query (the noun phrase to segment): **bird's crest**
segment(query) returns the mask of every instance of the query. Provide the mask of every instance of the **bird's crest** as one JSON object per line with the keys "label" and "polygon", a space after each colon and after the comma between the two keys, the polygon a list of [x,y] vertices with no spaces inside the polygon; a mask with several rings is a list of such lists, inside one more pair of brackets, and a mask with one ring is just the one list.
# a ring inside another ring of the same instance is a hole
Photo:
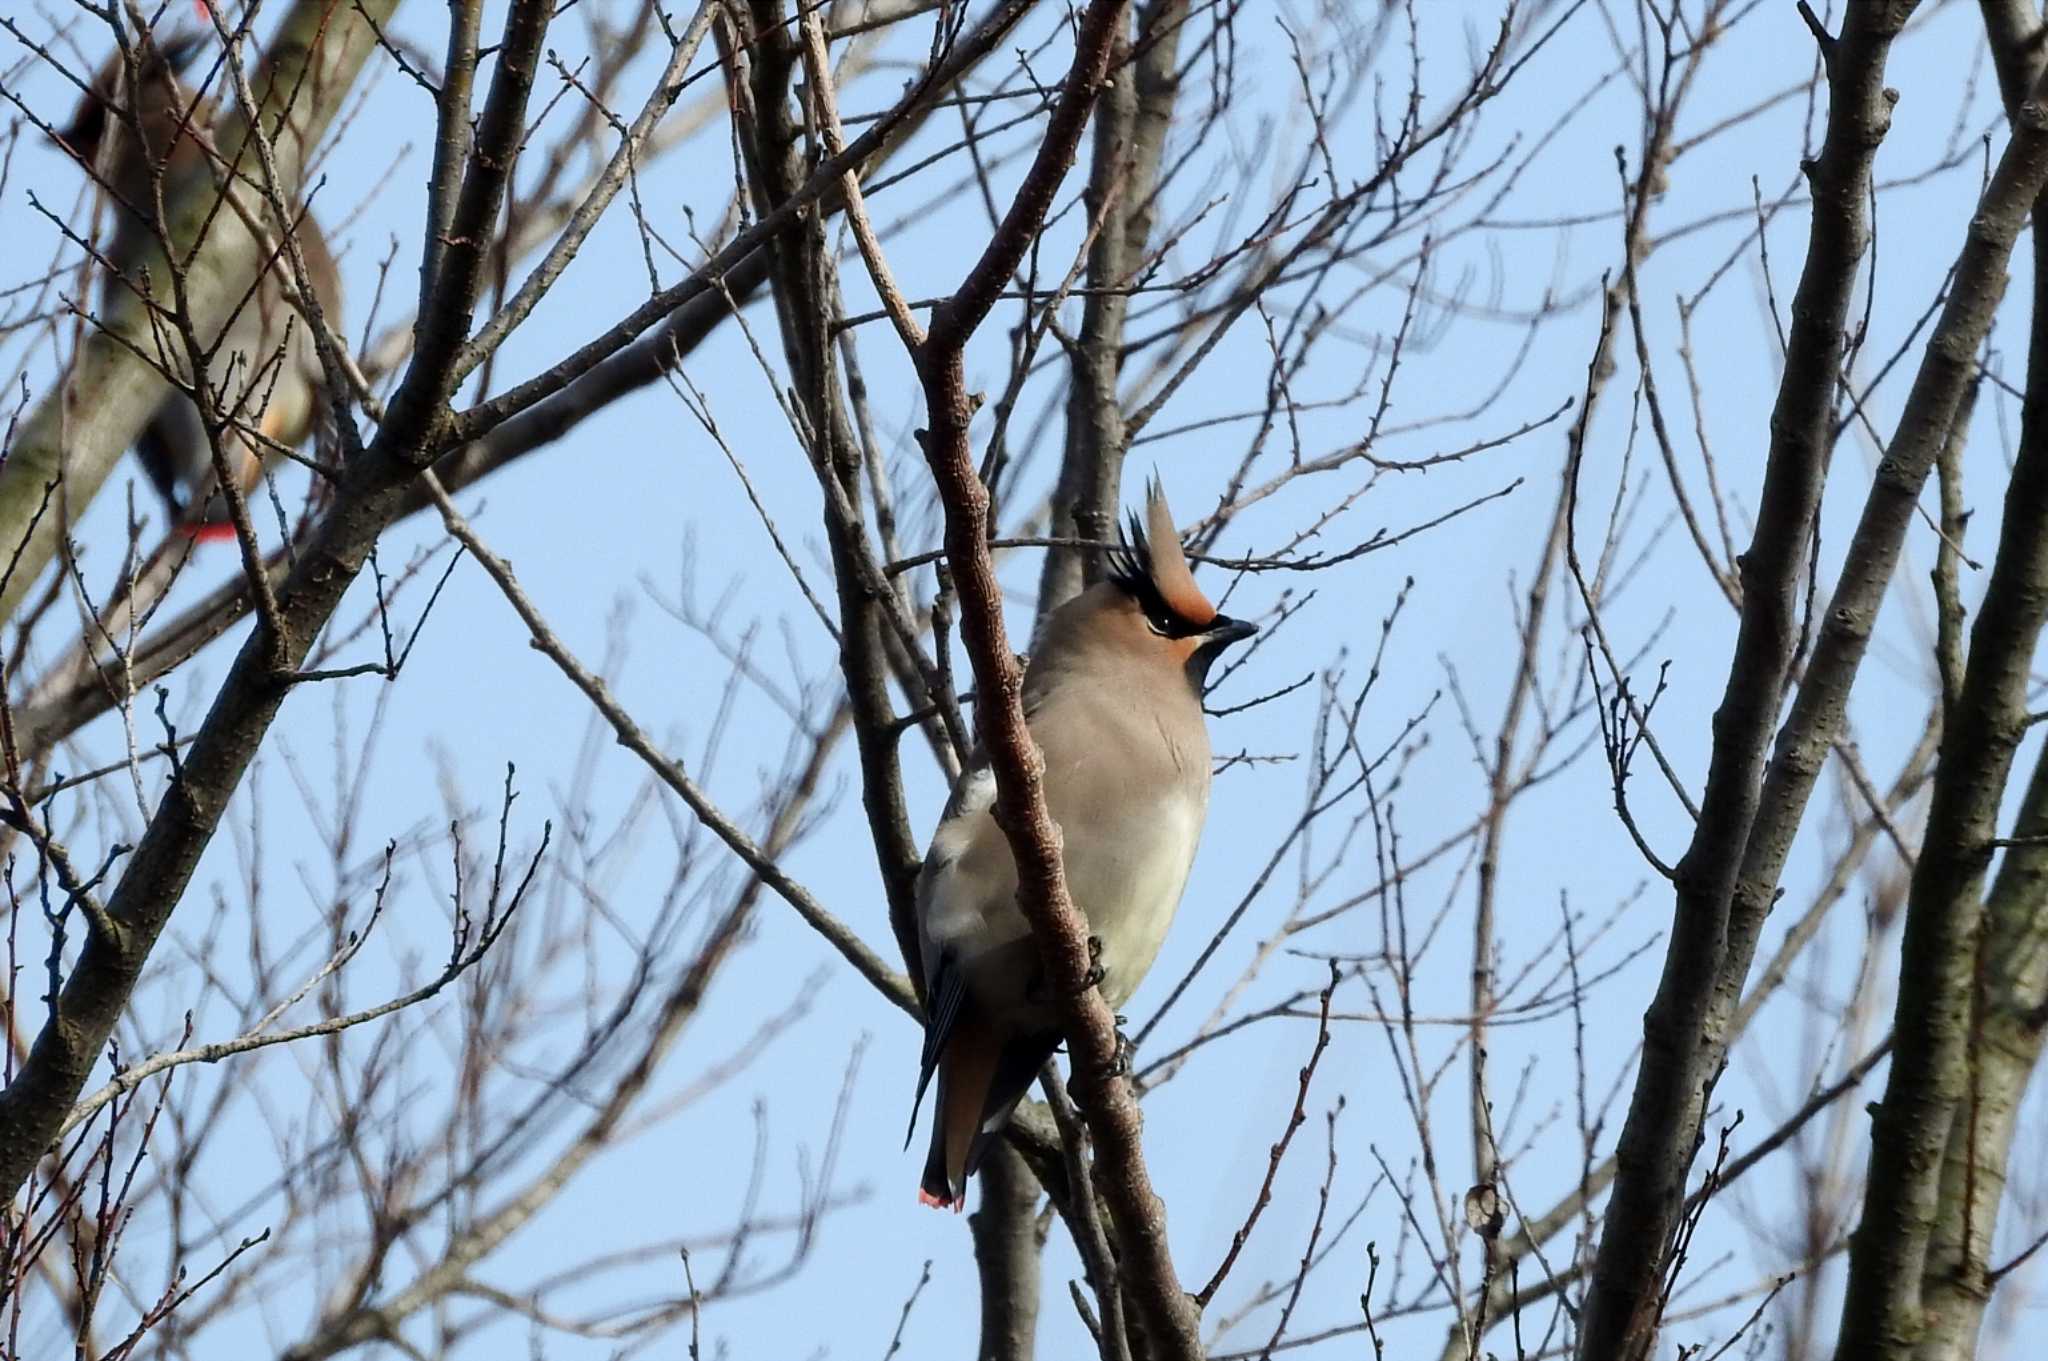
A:
{"label": "bird's crest", "polygon": [[[89,165],[94,159],[114,111],[109,102],[124,99],[127,69],[121,55],[117,53],[100,69],[69,125],[55,131],[58,143]],[[199,34],[183,33],[159,39],[150,34],[141,36],[135,74],[144,86],[157,82],[174,81],[188,70],[204,43]]]}
{"label": "bird's crest", "polygon": [[1166,614],[1195,632],[1207,627],[1216,617],[1216,609],[1196,584],[1181,544],[1175,522],[1157,478],[1149,483],[1145,515],[1130,513],[1121,545],[1109,552],[1110,580],[1139,601],[1149,614]]}

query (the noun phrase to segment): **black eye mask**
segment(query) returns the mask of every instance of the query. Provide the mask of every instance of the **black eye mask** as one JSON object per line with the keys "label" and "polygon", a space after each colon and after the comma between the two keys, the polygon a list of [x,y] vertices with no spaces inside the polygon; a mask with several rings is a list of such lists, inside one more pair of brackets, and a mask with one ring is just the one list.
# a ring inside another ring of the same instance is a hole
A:
{"label": "black eye mask", "polygon": [[1110,580],[1137,603],[1153,633],[1175,639],[1191,637],[1207,633],[1214,624],[1190,621],[1172,608],[1152,577],[1150,569],[1151,554],[1143,526],[1137,515],[1129,515],[1120,546],[1109,551]]}

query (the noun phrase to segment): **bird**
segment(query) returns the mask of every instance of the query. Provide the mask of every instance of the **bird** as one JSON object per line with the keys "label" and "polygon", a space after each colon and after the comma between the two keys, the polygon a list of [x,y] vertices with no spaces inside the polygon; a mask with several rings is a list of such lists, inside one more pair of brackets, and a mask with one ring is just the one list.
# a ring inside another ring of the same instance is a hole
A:
{"label": "bird", "polygon": [[[1046,808],[1062,831],[1064,870],[1072,899],[1088,923],[1094,978],[1112,1011],[1129,999],[1155,960],[1182,897],[1205,820],[1211,779],[1211,751],[1202,702],[1208,670],[1225,649],[1257,632],[1255,625],[1220,614],[1193,578],[1162,488],[1153,479],[1142,518],[1133,511],[1105,577],[1046,615],[1028,659],[1022,695],[1027,727],[1043,754]],[[1063,1036],[1057,1003],[1044,978],[1036,942],[1016,903],[1018,876],[1009,846],[992,813],[996,785],[984,750],[975,750],[956,781],[915,883],[915,911],[927,1016],[908,1144],[927,1088],[937,1078],[931,1138],[919,1192],[921,1204],[960,1210],[969,1179]]]}
{"label": "bird", "polygon": [[[155,36],[144,30],[135,36],[133,69],[118,51],[96,74],[57,141],[78,161],[111,201],[112,228],[102,253],[101,308],[107,318],[132,309],[143,295],[169,300],[169,272],[153,221],[159,179],[167,207],[179,186],[208,171],[205,149],[219,106],[182,79],[204,43],[198,35]],[[250,290],[245,282],[235,289],[236,310],[218,331],[198,338],[213,349],[206,375],[224,412],[262,437],[228,426],[225,451],[243,492],[252,491],[266,466],[313,434],[324,414],[324,376],[308,321],[296,311],[281,278],[290,272],[281,254]],[[177,384],[154,372],[147,378],[161,393],[133,448],[178,532],[196,540],[231,538],[234,533],[198,405]],[[310,215],[301,214],[292,227],[316,298],[329,326],[342,324],[340,275],[326,238]],[[190,368],[169,327],[149,328],[164,339],[156,358],[179,382],[189,382]],[[247,230],[235,210],[213,213],[209,231]],[[276,240],[277,224],[266,211],[262,217]]]}

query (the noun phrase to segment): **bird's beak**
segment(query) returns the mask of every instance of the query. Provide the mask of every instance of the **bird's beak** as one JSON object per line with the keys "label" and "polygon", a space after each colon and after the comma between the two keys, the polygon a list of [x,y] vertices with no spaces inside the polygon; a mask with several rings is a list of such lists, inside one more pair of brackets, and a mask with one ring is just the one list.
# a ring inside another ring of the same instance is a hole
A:
{"label": "bird's beak", "polygon": [[1258,625],[1218,614],[1205,632],[1205,639],[1219,649],[1250,637],[1258,632]]}

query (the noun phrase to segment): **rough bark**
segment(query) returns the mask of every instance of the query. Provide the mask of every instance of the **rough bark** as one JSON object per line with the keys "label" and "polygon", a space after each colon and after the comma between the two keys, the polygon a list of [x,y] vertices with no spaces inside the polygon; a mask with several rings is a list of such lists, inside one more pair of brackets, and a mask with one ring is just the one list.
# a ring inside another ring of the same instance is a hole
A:
{"label": "rough bark", "polygon": [[1585,1361],[1617,1361],[1642,1354],[1654,1338],[1664,1267],[1719,1057],[1707,1033],[1719,990],[1734,974],[1733,1006],[1748,962],[1730,971],[1727,935],[1739,868],[1757,820],[1765,759],[1797,643],[1797,590],[1828,461],[1834,390],[1844,348],[1845,318],[1868,233],[1866,209],[1875,152],[1889,126],[1894,95],[1882,85],[1889,46],[1915,7],[1915,0],[1853,5],[1825,50],[1830,106],[1822,150],[1808,167],[1813,203],[1808,251],[1793,302],[1784,373],[1771,421],[1772,435],[1752,540],[1742,559],[1742,610],[1724,699],[1714,715],[1712,754],[1693,839],[1676,867],[1673,930],[1658,988],[1645,1018],[1643,1057],[1616,1152],[1617,1171],[1581,1327],[1577,1354]]}
{"label": "rough bark", "polygon": [[991,243],[957,291],[934,311],[928,336],[914,354],[929,407],[924,447],[946,512],[945,547],[959,595],[962,639],[975,673],[980,728],[996,781],[995,815],[1018,862],[1020,908],[1034,930],[1051,990],[1060,997],[1076,1092],[1096,1147],[1102,1194],[1116,1230],[1124,1288],[1156,1356],[1194,1359],[1202,1356],[1198,1316],[1174,1271],[1167,1245],[1164,1208],[1153,1191],[1141,1154],[1141,1116],[1129,1083],[1114,1070],[1117,1042],[1114,1020],[1100,994],[1086,983],[1090,964],[1086,925],[1069,896],[1062,865],[1060,831],[1046,812],[1042,757],[1024,724],[1021,670],[1008,642],[997,581],[986,541],[989,494],[977,475],[968,430],[976,403],[966,389],[964,349],[1035,237],[1073,158],[1127,12],[1124,0],[1092,0],[1078,23],[1074,60],[1033,161]]}
{"label": "rough bark", "polygon": [[[1862,1220],[1851,1243],[1849,1280],[1838,1355],[1961,1361],[1972,1355],[1993,1284],[1990,1258],[2021,1097],[2042,1053],[2041,1000],[2048,977],[2048,864],[2041,847],[2023,844],[2010,849],[1987,898],[1981,895],[2015,749],[2027,728],[2027,677],[2048,605],[2048,253],[2048,238],[2036,229],[2029,361],[2018,443],[1995,560],[1974,629],[1961,687],[1945,731],[1927,827],[1907,906],[1895,1031],[1899,1040],[1882,1103],[1874,1108],[1873,1145]],[[1985,21],[2016,140],[2042,121],[2038,100],[2040,20],[2021,5],[1984,0]],[[2048,826],[2048,760],[2038,759],[2014,835],[2036,837]]]}
{"label": "rough bark", "polygon": [[1044,1239],[1035,1212],[1039,1193],[1037,1181],[1018,1152],[1006,1144],[995,1145],[979,1172],[980,1198],[976,1211],[969,1217],[981,1290],[979,1361],[1034,1361]]}
{"label": "rough bark", "polygon": [[[1990,1255],[2006,1187],[2022,1098],[2041,1061],[2048,1010],[2048,841],[2008,850],[1985,903],[1969,1043],[1971,1071],[1942,1156],[1936,1210],[1920,1279],[1920,1334],[1910,1354],[1919,1361],[1965,1361],[1974,1355],[1985,1311],[1997,1279]],[[2038,758],[2013,834],[2039,842],[2048,837],[2048,752]]]}
{"label": "rough bark", "polygon": [[[1611,1209],[1600,1257],[1603,1284],[1610,1265],[1631,1311],[1627,1321],[1617,1317],[1623,1299],[1596,1288],[1581,1356],[1637,1356],[1654,1335],[1657,1269],[1640,1266],[1646,1243],[1666,1244],[1676,1214],[1642,1215],[1644,1182],[1667,1176],[1666,1191],[1681,1189],[1704,1106],[1725,1055],[1730,1024],[1783,867],[1823,762],[1843,731],[1847,702],[1929,473],[1950,435],[2004,289],[2011,248],[2048,174],[2048,121],[2030,100],[1969,224],[1944,305],[1926,347],[1891,443],[1876,471],[1791,709],[1778,738],[1759,795],[1749,796],[1750,826],[1731,900],[1701,895],[1702,886],[1720,888],[1726,861],[1699,859],[1700,836],[1679,868],[1680,914],[1664,981],[1646,1027],[1646,1053],[1622,1146],[1616,1201],[1631,1193],[1624,1214]],[[1851,7],[1843,37],[1825,49],[1838,106],[1855,57],[1848,37],[1879,18],[1902,23],[1912,5]],[[1769,719],[1780,689],[1742,671],[1741,640],[1729,691],[1750,690],[1743,703],[1753,718]],[[1723,744],[1750,741],[1757,729],[1724,727],[1726,705],[1716,719],[1715,773],[1721,774]],[[1809,270],[1853,273],[1853,262],[1832,254],[1809,259]],[[1699,833],[1726,834],[1726,825],[1703,802]],[[1785,425],[1774,416],[1774,454],[1766,477],[1767,504]],[[1752,620],[1751,561],[1744,561],[1744,633]],[[1830,393],[1837,379],[1831,366],[1810,378]],[[1794,335],[1814,318],[1794,303]],[[1816,174],[1816,227],[1826,211]],[[1647,1088],[1661,1088],[1661,1098],[1646,1108],[1643,1099]],[[1863,1361],[1875,1354],[1851,1349],[1843,1354]]]}

